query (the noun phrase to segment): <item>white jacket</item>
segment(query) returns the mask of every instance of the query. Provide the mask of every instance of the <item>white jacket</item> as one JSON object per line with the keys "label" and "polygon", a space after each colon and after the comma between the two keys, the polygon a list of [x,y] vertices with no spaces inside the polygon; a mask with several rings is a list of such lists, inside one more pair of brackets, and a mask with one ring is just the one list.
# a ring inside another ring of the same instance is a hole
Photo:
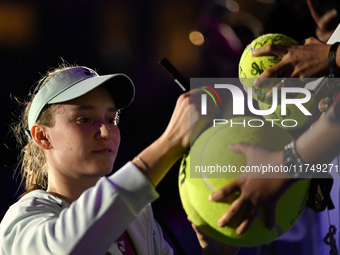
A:
{"label": "white jacket", "polygon": [[103,255],[107,252],[116,255],[122,254],[113,242],[127,229],[138,255],[144,255],[173,254],[172,250],[163,237],[161,229],[154,219],[150,203],[158,197],[156,191],[145,177],[130,161],[112,176],[101,178],[95,186],[85,191],[76,201],[71,204],[42,190],[33,191],[27,194],[9,208],[0,225],[0,255],[47,255],[51,254],[58,255],[71,254],[78,255]]}

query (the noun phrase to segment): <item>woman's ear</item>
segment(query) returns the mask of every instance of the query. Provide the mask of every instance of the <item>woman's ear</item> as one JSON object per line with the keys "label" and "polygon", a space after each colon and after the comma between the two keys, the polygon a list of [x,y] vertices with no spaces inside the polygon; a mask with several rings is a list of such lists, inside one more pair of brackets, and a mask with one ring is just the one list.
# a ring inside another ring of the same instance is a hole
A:
{"label": "woman's ear", "polygon": [[52,148],[52,146],[49,139],[47,131],[47,127],[44,126],[38,123],[34,123],[31,129],[31,134],[32,138],[36,144],[40,147],[45,150],[48,150]]}

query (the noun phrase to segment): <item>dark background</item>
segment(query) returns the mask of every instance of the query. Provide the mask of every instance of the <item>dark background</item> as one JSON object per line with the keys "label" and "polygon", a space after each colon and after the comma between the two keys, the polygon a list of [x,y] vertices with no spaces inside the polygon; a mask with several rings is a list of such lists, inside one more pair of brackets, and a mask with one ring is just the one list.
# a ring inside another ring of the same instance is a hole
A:
{"label": "dark background", "polygon": [[[169,120],[177,98],[183,92],[158,63],[163,57],[167,57],[189,82],[190,77],[237,77],[238,62],[244,48],[254,38],[265,33],[284,33],[299,41],[314,35],[314,25],[304,0],[257,0],[224,1],[182,0],[127,0],[123,1],[105,0],[89,1],[61,0],[57,1],[43,0],[0,0],[0,103],[2,118],[1,125],[0,214],[0,220],[9,207],[23,191],[19,187],[19,180],[14,173],[18,153],[14,139],[9,132],[9,125],[16,120],[16,105],[10,97],[11,94],[23,99],[35,82],[51,67],[57,67],[61,57],[70,63],[87,66],[97,70],[99,74],[122,72],[130,76],[136,87],[136,95],[134,103],[122,112],[120,126],[122,140],[114,170],[119,168],[162,134]],[[168,224],[177,237],[187,254],[200,254],[199,245],[181,206],[177,185],[179,161],[157,188],[161,196],[153,205],[154,209]],[[202,33],[205,40],[202,45],[194,45],[198,40],[189,40],[189,34],[194,30]],[[256,249],[244,249],[241,253],[249,254]]]}

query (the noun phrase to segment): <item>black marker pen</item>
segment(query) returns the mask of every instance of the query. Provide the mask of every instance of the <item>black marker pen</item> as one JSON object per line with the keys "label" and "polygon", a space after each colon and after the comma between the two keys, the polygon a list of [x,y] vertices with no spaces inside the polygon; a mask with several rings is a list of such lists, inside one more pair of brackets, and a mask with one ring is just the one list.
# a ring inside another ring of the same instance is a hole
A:
{"label": "black marker pen", "polygon": [[188,91],[190,90],[190,86],[188,82],[185,79],[178,71],[170,62],[167,58],[163,58],[159,63],[169,74],[180,87],[183,91]]}

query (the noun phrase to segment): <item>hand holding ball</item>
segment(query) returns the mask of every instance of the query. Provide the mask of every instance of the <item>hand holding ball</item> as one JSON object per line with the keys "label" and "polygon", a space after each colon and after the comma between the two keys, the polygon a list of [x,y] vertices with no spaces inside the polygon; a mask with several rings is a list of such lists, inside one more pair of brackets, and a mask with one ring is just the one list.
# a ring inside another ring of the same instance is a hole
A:
{"label": "hand holding ball", "polygon": [[[280,150],[293,139],[286,131],[276,126],[272,127],[269,122],[265,122],[264,126],[255,128],[253,127],[238,125],[222,125],[218,127],[212,127],[206,130],[195,142],[191,148],[189,155],[183,159],[179,175],[179,190],[183,206],[187,214],[195,225],[205,234],[221,242],[234,246],[257,246],[270,242],[282,235],[290,229],[300,216],[304,208],[308,194],[309,180],[305,180],[299,181],[292,185],[284,195],[279,199],[276,209],[276,223],[274,229],[270,230],[266,228],[264,220],[264,210],[262,209],[246,233],[239,235],[235,232],[242,218],[242,214],[238,215],[229,226],[223,227],[219,227],[217,223],[219,219],[228,209],[230,205],[228,203],[212,202],[208,198],[211,193],[218,190],[234,180],[241,174],[240,170],[242,166],[248,166],[244,155],[231,152],[227,145],[243,142],[269,148],[273,150]],[[240,117],[232,119],[235,122],[249,121],[251,117]]]}
{"label": "hand holding ball", "polygon": [[[248,88],[252,87],[252,97],[258,101],[259,110],[266,110],[271,108],[273,99],[264,97],[272,88],[282,80],[280,79],[286,77],[288,78],[286,73],[281,73],[272,78],[268,79],[259,86],[261,87],[255,87],[253,84],[254,80],[266,70],[281,62],[281,58],[275,55],[271,55],[255,57],[251,54],[254,49],[270,44],[279,44],[285,46],[294,46],[298,44],[294,39],[282,34],[267,34],[259,37],[252,41],[244,50],[239,63],[239,78],[246,92],[248,93]],[[284,116],[281,115],[281,101],[279,100],[277,107],[274,113],[262,116],[267,119],[277,119],[281,121],[275,121],[274,123],[285,129],[290,130],[308,127],[312,121],[316,121],[314,117],[305,115],[293,104],[288,104],[287,107],[288,114]],[[307,108],[314,115],[318,113],[316,96],[312,96],[309,102],[303,104],[305,108]],[[279,124],[283,119],[293,119],[297,123],[295,127],[290,126],[287,128]],[[305,98],[304,94],[296,95],[296,98]],[[285,82],[293,84],[292,78]],[[278,92],[278,98],[280,98],[280,92]]]}
{"label": "hand holding ball", "polygon": [[[253,57],[251,53],[255,49],[270,44],[279,44],[285,46],[294,46],[299,44],[295,40],[285,35],[281,34],[267,34],[259,37],[252,41],[244,50],[239,63],[239,76],[240,80],[243,85],[245,90],[251,87],[253,91],[252,95],[255,100],[266,103],[271,104],[271,99],[266,98],[265,94],[270,91],[275,84],[276,79],[270,79],[270,81],[266,82],[259,87],[255,87],[253,84],[254,80],[262,73],[269,68],[275,65],[281,61],[281,58],[276,55],[272,55],[256,57]],[[281,73],[275,77],[285,77],[286,73]]]}

